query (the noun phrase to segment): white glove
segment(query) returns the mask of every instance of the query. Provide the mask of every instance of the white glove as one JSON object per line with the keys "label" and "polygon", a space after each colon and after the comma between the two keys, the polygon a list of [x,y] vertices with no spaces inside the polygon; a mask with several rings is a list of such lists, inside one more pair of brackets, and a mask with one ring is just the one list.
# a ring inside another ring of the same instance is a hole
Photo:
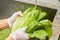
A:
{"label": "white glove", "polygon": [[15,40],[29,40],[28,34],[26,32],[25,34],[26,27],[19,29],[11,34],[9,35]]}
{"label": "white glove", "polygon": [[21,11],[17,11],[19,12],[15,12],[9,19],[8,17],[8,23],[10,28],[11,28],[14,22],[18,16],[18,15],[23,16],[22,12]]}

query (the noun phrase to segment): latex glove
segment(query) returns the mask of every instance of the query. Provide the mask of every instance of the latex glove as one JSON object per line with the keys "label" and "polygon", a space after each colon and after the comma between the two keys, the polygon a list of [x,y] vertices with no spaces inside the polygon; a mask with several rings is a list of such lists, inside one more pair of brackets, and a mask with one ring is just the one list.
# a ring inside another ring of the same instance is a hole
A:
{"label": "latex glove", "polygon": [[23,16],[22,12],[21,11],[17,11],[19,12],[15,12],[9,19],[8,17],[8,23],[10,28],[11,28],[14,22],[18,16],[19,14],[19,16]]}
{"label": "latex glove", "polygon": [[15,40],[29,40],[28,34],[25,32],[26,28],[26,27],[19,29],[11,34],[10,36]]}

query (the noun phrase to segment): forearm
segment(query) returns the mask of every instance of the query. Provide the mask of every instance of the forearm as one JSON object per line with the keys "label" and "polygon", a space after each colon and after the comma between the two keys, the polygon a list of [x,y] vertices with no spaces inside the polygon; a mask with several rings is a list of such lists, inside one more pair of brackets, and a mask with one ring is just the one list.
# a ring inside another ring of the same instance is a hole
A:
{"label": "forearm", "polygon": [[0,30],[4,29],[9,27],[8,22],[8,20],[6,19],[2,19],[4,20],[0,20]]}

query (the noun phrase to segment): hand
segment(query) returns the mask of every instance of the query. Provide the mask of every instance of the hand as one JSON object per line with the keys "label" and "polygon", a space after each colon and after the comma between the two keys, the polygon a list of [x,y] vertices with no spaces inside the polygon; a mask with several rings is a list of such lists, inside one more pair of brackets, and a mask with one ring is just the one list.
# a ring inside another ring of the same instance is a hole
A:
{"label": "hand", "polygon": [[18,16],[19,14],[19,16],[23,16],[22,12],[21,11],[17,11],[19,12],[15,12],[9,19],[8,17],[8,23],[10,28],[11,28],[14,22]]}
{"label": "hand", "polygon": [[26,27],[19,29],[11,34],[9,35],[15,40],[28,40],[29,38],[27,33],[25,32],[26,28]]}

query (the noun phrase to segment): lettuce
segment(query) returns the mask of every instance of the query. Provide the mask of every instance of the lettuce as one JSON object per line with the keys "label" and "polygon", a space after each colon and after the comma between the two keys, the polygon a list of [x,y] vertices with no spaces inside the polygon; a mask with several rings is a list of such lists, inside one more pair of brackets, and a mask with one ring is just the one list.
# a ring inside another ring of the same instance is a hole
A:
{"label": "lettuce", "polygon": [[52,27],[52,22],[49,20],[45,20],[45,18],[47,14],[46,12],[42,12],[40,8],[32,7],[29,8],[25,11],[23,12],[24,16],[22,17],[19,16],[14,23],[12,28],[11,32],[13,32],[20,28],[25,27],[27,27],[26,32],[27,34],[28,32],[29,37],[35,39],[35,38],[40,39],[44,39],[47,35],[49,38],[52,34],[52,29],[51,25]]}
{"label": "lettuce", "polygon": [[1,30],[0,33],[0,40],[4,40],[8,37],[11,32],[11,29],[9,28],[7,29]]}
{"label": "lettuce", "polygon": [[48,37],[48,35],[46,31],[41,29],[42,30],[37,30],[32,33],[28,33],[30,38],[35,38],[42,39],[46,37],[47,35]]}

